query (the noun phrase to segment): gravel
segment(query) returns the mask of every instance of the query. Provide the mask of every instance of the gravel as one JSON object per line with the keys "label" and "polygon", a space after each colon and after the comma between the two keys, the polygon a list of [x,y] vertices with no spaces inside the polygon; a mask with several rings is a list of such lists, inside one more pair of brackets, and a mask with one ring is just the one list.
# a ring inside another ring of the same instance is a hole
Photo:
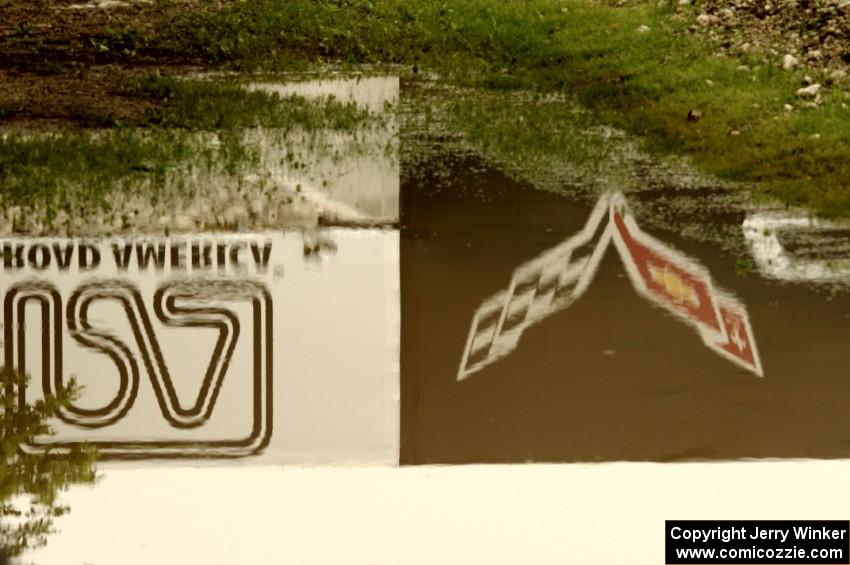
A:
{"label": "gravel", "polygon": [[845,82],[850,61],[850,0],[704,0],[692,6],[679,4],[678,9],[692,17],[691,32],[703,34],[716,41],[719,53],[732,56],[745,55],[756,58],[763,64],[773,64],[789,71],[806,67],[823,74],[833,82]]}

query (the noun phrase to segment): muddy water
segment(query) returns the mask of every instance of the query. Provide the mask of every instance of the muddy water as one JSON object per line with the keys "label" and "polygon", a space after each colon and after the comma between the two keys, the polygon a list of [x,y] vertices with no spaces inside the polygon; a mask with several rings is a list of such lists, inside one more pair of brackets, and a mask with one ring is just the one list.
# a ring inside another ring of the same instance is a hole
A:
{"label": "muddy water", "polygon": [[323,144],[317,148],[308,141],[301,143],[299,161],[295,167],[286,157],[286,151],[291,151],[291,145],[269,137],[268,132],[259,132],[253,144],[262,148],[260,160],[265,171],[273,181],[285,186],[298,186],[300,194],[317,209],[334,218],[349,222],[374,223],[391,223],[398,220],[399,162],[395,155],[397,128],[391,110],[398,103],[399,81],[397,77],[367,76],[348,78],[318,78],[285,82],[257,82],[248,84],[246,88],[278,94],[282,97],[297,95],[313,99],[331,97],[343,103],[353,103],[377,115],[385,114],[388,120],[384,127],[359,131],[355,135],[341,134],[327,134]]}
{"label": "muddy water", "polygon": [[[305,231],[194,234],[170,237],[147,236],[72,240],[61,238],[5,238],[11,263],[0,278],[0,292],[4,297],[2,359],[33,377],[18,393],[30,405],[75,377],[83,390],[51,423],[54,433],[35,437],[20,448],[34,454],[46,446],[60,454],[85,442],[98,449],[98,481],[92,486],[73,486],[58,499],[73,512],[54,521],[57,529],[46,546],[26,554],[23,563],[75,563],[230,562],[242,560],[262,562],[279,549],[266,537],[275,512],[292,502],[291,480],[278,475],[281,466],[334,465],[353,467],[367,465],[396,466],[399,448],[399,233],[392,229],[323,228]],[[212,540],[208,532],[226,528],[227,534]],[[10,500],[17,507],[29,507],[26,497]],[[207,541],[191,541],[195,532]]]}
{"label": "muddy water", "polygon": [[[319,151],[304,143],[297,168],[281,158],[287,148],[271,132],[255,132],[260,159],[244,176],[250,199],[228,179],[189,199],[168,201],[161,220],[176,230],[162,236],[162,224],[145,217],[132,229],[87,238],[3,236],[2,245],[3,364],[24,370],[34,377],[19,393],[26,403],[42,398],[75,376],[83,392],[53,423],[55,434],[36,437],[22,448],[31,452],[47,445],[60,452],[86,441],[100,449],[101,482],[93,487],[74,487],[62,498],[75,509],[46,547],[27,556],[38,563],[195,562],[263,561],[277,536],[281,508],[298,498],[294,482],[283,480],[278,466],[474,463],[727,460],[757,458],[847,458],[850,454],[850,416],[845,415],[850,382],[847,228],[783,210],[757,210],[725,205],[704,213],[698,189],[671,197],[669,187],[603,192],[580,200],[536,190],[469,156],[420,161],[402,176],[395,150],[395,124],[352,139],[324,136]],[[251,85],[285,94],[335,95],[377,111],[398,101],[395,78]],[[679,224],[697,232],[707,225],[733,239],[725,245],[683,237],[668,226]],[[321,493],[297,508],[309,508],[305,539],[324,531]],[[268,185],[281,187],[288,204],[280,215]],[[318,537],[312,544],[323,549],[334,548]]]}
{"label": "muddy water", "polygon": [[34,377],[21,399],[35,401],[75,377],[84,392],[55,424],[56,436],[36,438],[29,449],[50,445],[63,450],[86,440],[99,448],[103,460],[183,460],[247,463],[424,463],[725,460],[743,458],[835,458],[848,456],[844,399],[850,392],[848,381],[850,313],[844,289],[846,228],[770,211],[726,211],[724,218],[749,254],[743,258],[657,227],[645,214],[658,194],[607,191],[582,202],[522,185],[470,156],[426,163],[404,177],[400,242],[398,230],[341,228],[275,232],[210,232],[172,236],[143,235],[80,239],[8,237],[3,240],[3,360]]}
{"label": "muddy water", "polygon": [[[284,96],[297,95],[318,102],[334,99],[368,112],[371,118],[347,131],[300,127],[289,129],[259,127],[230,132],[163,130],[171,143],[183,143],[185,151],[162,175],[141,174],[124,178],[117,186],[101,187],[105,194],[102,202],[94,203],[87,197],[91,188],[85,182],[69,181],[65,206],[39,201],[0,208],[0,236],[9,234],[91,236],[96,238],[105,234],[185,233],[306,228],[322,225],[387,226],[397,222],[399,185],[398,130],[393,109],[398,100],[399,84],[398,77],[341,75],[319,79],[304,76],[292,81],[279,77],[256,82],[245,82],[244,88]],[[149,135],[143,130],[128,130],[122,143],[139,143]],[[30,132],[31,136],[47,136],[51,134]]]}
{"label": "muddy water", "polygon": [[73,378],[81,389],[78,399],[61,411],[50,435],[35,437],[22,447],[32,452],[47,446],[64,452],[86,441],[97,448],[102,460],[219,460],[258,463],[396,463],[398,459],[398,230],[373,227],[398,221],[399,165],[395,152],[397,136],[392,109],[398,98],[397,77],[336,76],[246,83],[246,88],[280,94],[337,99],[386,116],[377,125],[350,132],[327,131],[284,133],[268,128],[241,132],[260,157],[233,177],[207,171],[200,175],[177,170],[173,174],[180,198],[141,208],[162,221],[144,217],[122,230],[97,229],[88,237],[6,235],[2,240],[0,293],[3,297],[2,364],[33,377],[19,392],[20,403],[32,403],[63,388]]}
{"label": "muddy water", "polygon": [[[245,130],[242,141],[258,155],[248,166],[228,176],[217,170],[172,170],[163,200],[148,206],[145,191],[117,190],[113,203],[119,211],[136,210],[132,221],[118,228],[109,217],[76,218],[72,235],[44,224],[35,229],[0,229],[0,364],[31,376],[26,383],[7,390],[22,404],[32,405],[75,381],[80,393],[50,421],[51,433],[38,433],[19,444],[21,454],[66,454],[85,444],[96,448],[98,480],[94,485],[64,484],[77,480],[66,472],[47,490],[78,512],[62,519],[45,513],[57,529],[46,548],[25,554],[24,562],[55,563],[171,562],[185,540],[169,537],[175,532],[186,533],[186,522],[176,515],[148,517],[166,529],[147,536],[148,526],[126,527],[106,540],[99,533],[116,511],[132,511],[121,523],[127,526],[155,509],[139,493],[161,492],[174,507],[193,503],[176,477],[189,467],[193,485],[214,493],[237,492],[248,484],[268,493],[266,469],[287,465],[397,466],[399,447],[399,166],[396,150],[397,134],[391,113],[376,126],[345,133],[324,131],[284,133],[273,130]],[[298,82],[296,91],[306,96],[333,96],[381,112],[397,101],[398,79],[340,79]],[[26,510],[34,499],[25,467],[20,480],[9,488],[18,495],[3,501]],[[204,512],[209,518],[256,514],[256,490],[223,513]],[[250,86],[287,93],[286,87],[269,82]],[[139,540],[165,551],[153,558]],[[224,562],[222,552],[213,550],[205,562]],[[13,548],[0,539],[0,561]],[[261,526],[255,522],[238,530],[245,534]],[[200,134],[199,145],[217,142]],[[195,562],[190,554],[179,561]]]}
{"label": "muddy water", "polygon": [[82,388],[78,398],[60,413],[51,436],[38,436],[22,447],[33,452],[46,445],[62,451],[85,441],[97,448],[102,459],[182,459],[261,463],[396,463],[398,455],[398,232],[390,230],[325,229],[310,233],[196,234],[190,237],[83,240],[39,239],[4,240],[12,255],[47,261],[57,249],[62,251],[52,261],[5,267],[0,287],[4,300],[3,363],[33,376],[18,394],[29,404],[65,386],[73,376]]}
{"label": "muddy water", "polygon": [[[650,220],[633,215],[627,194],[604,194],[594,203],[581,203],[519,185],[472,159],[458,158],[448,169],[422,167],[402,189],[402,463],[540,462],[725,460],[743,458],[840,458],[850,456],[850,415],[845,407],[850,394],[850,305],[843,291],[800,282],[841,282],[841,262],[794,242],[820,238],[820,247],[840,247],[846,231],[767,229],[761,216],[732,212],[729,219],[752,246],[751,258],[720,254],[717,246],[682,239],[677,233],[652,228]],[[763,269],[741,274],[742,259]]]}

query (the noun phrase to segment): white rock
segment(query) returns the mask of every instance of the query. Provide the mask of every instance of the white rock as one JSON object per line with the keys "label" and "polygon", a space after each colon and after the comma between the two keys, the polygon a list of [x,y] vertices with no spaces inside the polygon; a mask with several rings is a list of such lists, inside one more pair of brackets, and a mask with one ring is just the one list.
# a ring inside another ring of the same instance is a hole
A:
{"label": "white rock", "polygon": [[787,102],[784,106],[784,110],[787,112],[791,112],[795,109],[794,108],[791,104],[787,104]]}
{"label": "white rock", "polygon": [[703,26],[707,26],[711,24],[711,18],[708,14],[704,14],[704,13],[697,16],[696,21],[699,25]]}
{"label": "white rock", "polygon": [[641,25],[635,30],[639,33],[646,33],[650,31],[651,29],[650,27],[645,25]]}
{"label": "white rock", "polygon": [[720,16],[724,18],[725,19],[730,19],[734,17],[734,13],[731,9],[727,8],[724,8],[719,11]]}
{"label": "white rock", "polygon": [[794,68],[799,64],[799,60],[791,54],[785,54],[783,58],[782,65],[783,70],[790,70]]}
{"label": "white rock", "polygon": [[843,69],[835,69],[829,73],[830,78],[834,81],[839,81],[844,80],[847,76],[847,72]]}
{"label": "white rock", "polygon": [[819,82],[803,88],[798,89],[796,93],[797,96],[803,98],[814,98],[818,95],[821,88],[821,84]]}

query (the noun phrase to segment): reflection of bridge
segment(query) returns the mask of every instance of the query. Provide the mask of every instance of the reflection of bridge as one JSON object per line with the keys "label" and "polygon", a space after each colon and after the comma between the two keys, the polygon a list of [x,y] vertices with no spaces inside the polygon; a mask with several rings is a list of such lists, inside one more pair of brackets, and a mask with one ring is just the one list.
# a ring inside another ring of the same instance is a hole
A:
{"label": "reflection of bridge", "polygon": [[475,311],[457,379],[462,380],[512,352],[526,329],[558,311],[566,308],[582,295],[594,277],[602,257],[612,239],[636,291],[697,330],[706,346],[724,357],[759,376],[763,375],[753,333],[745,307],[730,295],[714,288],[709,272],[697,262],[641,231],[629,210],[622,193],[601,196],[582,231],[515,269],[509,287],[488,299]]}

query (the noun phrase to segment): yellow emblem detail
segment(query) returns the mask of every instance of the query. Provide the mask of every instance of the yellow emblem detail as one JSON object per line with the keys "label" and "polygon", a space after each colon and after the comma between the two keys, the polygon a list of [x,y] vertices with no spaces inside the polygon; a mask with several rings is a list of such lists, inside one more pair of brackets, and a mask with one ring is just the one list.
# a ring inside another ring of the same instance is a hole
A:
{"label": "yellow emblem detail", "polygon": [[676,273],[670,270],[666,267],[661,268],[651,265],[649,267],[651,278],[664,289],[668,296],[680,303],[686,303],[695,308],[699,306],[700,302],[697,294],[693,287],[689,285]]}

